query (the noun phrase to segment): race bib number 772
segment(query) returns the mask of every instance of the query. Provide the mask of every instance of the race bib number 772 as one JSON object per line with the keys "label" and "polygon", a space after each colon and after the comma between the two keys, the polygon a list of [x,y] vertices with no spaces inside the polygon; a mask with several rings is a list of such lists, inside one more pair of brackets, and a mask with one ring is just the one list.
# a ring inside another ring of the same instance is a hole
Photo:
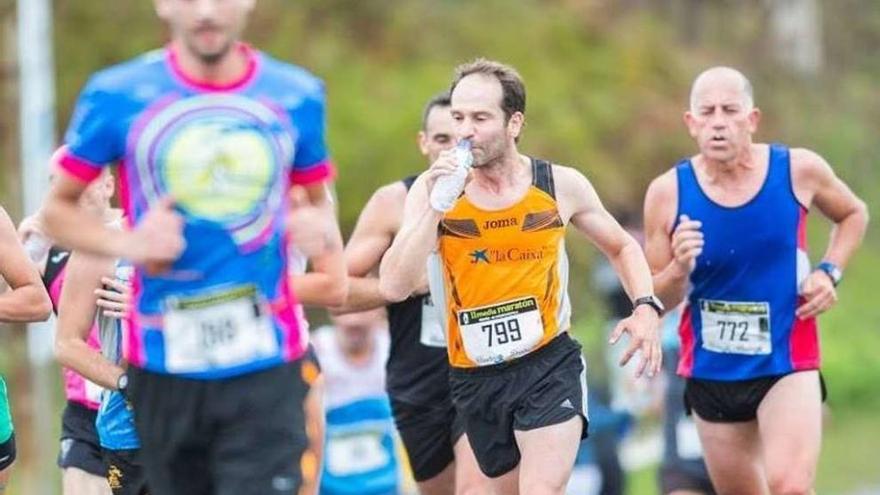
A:
{"label": "race bib number 772", "polygon": [[752,355],[765,355],[772,353],[772,342],[770,328],[770,305],[766,302],[737,302],[706,300],[699,300],[702,328],[701,336],[704,348],[713,352]]}

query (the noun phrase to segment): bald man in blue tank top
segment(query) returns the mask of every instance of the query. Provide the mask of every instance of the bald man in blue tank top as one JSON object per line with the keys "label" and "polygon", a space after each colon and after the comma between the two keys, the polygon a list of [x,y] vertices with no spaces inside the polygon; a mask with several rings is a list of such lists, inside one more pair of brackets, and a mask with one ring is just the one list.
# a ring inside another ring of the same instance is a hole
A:
{"label": "bald man in blue tank top", "polygon": [[[685,301],[679,328],[682,350],[677,372],[686,378],[685,405],[695,418],[713,484],[719,494],[812,494],[821,441],[821,404],[824,398],[816,316],[834,306],[843,269],[861,242],[869,219],[865,205],[835,173],[820,155],[805,149],[752,142],[762,114],[754,105],[751,84],[741,72],[727,67],[714,67],[700,74],[693,83],[685,122],[700,151],[651,182],[645,198],[646,250],[657,294],[669,309]],[[812,205],[834,224],[829,243],[821,262],[811,267],[806,246],[806,216]]]}

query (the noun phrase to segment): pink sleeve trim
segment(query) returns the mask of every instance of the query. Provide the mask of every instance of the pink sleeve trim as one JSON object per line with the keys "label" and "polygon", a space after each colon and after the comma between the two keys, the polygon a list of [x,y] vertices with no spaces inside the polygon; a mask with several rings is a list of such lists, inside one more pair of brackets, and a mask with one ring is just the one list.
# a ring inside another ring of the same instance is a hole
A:
{"label": "pink sleeve trim", "polygon": [[65,147],[62,152],[60,149],[60,155],[56,161],[60,169],[63,170],[73,177],[85,183],[89,183],[96,179],[102,172],[102,167],[72,154]]}
{"label": "pink sleeve trim", "polygon": [[336,177],[336,169],[330,160],[325,160],[312,166],[305,170],[297,170],[295,169],[290,172],[290,181],[292,185],[309,185],[324,182],[328,182],[332,180]]}

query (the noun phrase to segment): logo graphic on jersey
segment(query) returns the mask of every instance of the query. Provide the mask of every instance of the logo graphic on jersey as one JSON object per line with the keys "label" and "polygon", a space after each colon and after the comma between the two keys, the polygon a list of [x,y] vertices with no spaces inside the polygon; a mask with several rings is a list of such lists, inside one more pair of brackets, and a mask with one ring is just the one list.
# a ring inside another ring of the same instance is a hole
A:
{"label": "logo graphic on jersey", "polygon": [[471,264],[476,264],[480,262],[490,263],[488,256],[488,249],[483,249],[481,250],[475,250],[470,253],[471,259]]}
{"label": "logo graphic on jersey", "polygon": [[556,208],[553,209],[539,212],[529,213],[525,217],[522,228],[522,232],[535,232],[545,230],[560,228],[565,226]]}
{"label": "logo graphic on jersey", "polygon": [[59,263],[66,258],[69,254],[69,252],[65,251],[61,251],[51,258],[51,262],[55,264]]}
{"label": "logo graphic on jersey", "polygon": [[467,239],[478,238],[481,236],[480,230],[476,222],[472,219],[453,219],[445,218],[441,220],[439,228],[439,234],[442,236],[448,236]]}
{"label": "logo graphic on jersey", "polygon": [[218,224],[227,230],[240,248],[246,248],[270,231],[274,213],[278,211],[283,199],[283,174],[293,155],[293,142],[290,136],[291,131],[274,111],[255,100],[232,94],[211,94],[177,100],[147,114],[151,117],[133,141],[136,170],[147,200],[151,203],[169,194],[186,215]]}
{"label": "logo graphic on jersey", "polygon": [[116,490],[122,489],[123,485],[122,480],[124,476],[123,472],[114,464],[111,464],[107,472],[107,480],[109,484],[111,489]]}
{"label": "logo graphic on jersey", "polygon": [[540,246],[531,248],[518,248],[518,247],[502,249],[488,248],[475,250],[469,253],[471,260],[471,264],[486,263],[501,263],[539,261],[549,254],[545,246]]}

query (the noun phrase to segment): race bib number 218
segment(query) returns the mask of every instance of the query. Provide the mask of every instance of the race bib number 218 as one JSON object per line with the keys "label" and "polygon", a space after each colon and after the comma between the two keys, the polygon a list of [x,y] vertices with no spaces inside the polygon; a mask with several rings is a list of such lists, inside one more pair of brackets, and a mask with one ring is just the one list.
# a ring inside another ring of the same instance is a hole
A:
{"label": "race bib number 218", "polygon": [[195,373],[237,366],[278,355],[279,347],[271,317],[264,305],[259,302],[255,287],[245,286],[194,298],[167,300],[164,328],[166,367],[172,373]]}

